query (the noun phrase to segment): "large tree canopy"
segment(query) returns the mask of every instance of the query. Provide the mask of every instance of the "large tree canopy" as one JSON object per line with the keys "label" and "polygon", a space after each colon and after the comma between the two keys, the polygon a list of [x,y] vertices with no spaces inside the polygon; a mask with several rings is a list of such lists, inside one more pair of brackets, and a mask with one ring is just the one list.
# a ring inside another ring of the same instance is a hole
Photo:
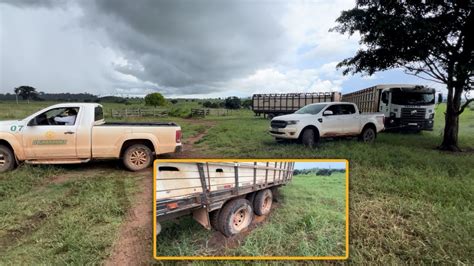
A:
{"label": "large tree canopy", "polygon": [[445,129],[441,149],[452,150],[458,150],[458,126],[459,116],[473,99],[467,100],[465,104],[461,104],[461,97],[463,93],[472,90],[473,69],[473,34],[474,24],[473,5],[469,0],[459,1],[409,1],[358,1],[355,8],[343,12],[337,20],[338,24],[333,30],[346,34],[359,33],[361,47],[353,57],[344,60],[337,66],[344,68],[343,73],[366,73],[370,75],[378,71],[394,68],[403,68],[407,74],[415,75],[423,79],[445,84],[448,91]]}

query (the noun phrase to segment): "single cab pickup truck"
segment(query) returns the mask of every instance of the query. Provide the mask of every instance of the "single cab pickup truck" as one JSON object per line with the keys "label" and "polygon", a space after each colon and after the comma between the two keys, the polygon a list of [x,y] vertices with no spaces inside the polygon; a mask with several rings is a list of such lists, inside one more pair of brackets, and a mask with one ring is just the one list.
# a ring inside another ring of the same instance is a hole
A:
{"label": "single cab pickup truck", "polygon": [[16,121],[0,121],[0,172],[5,172],[11,170],[20,162],[31,164],[61,164],[84,163],[94,159],[122,159],[125,167],[132,171],[141,170],[151,165],[155,155],[182,151],[181,138],[181,128],[174,123],[108,123],[104,122],[103,108],[100,104],[90,103],[69,103],[50,106],[33,114],[22,120]]}
{"label": "single cab pickup truck", "polygon": [[375,140],[377,133],[384,129],[384,115],[380,113],[366,114],[360,114],[357,106],[353,103],[339,102],[326,102],[306,105],[292,114],[274,117],[271,121],[271,125],[269,131],[271,135],[275,137],[277,141],[287,139],[300,140],[304,145],[312,147],[317,143],[320,138],[349,137],[358,136],[360,140],[367,142],[371,142]]}

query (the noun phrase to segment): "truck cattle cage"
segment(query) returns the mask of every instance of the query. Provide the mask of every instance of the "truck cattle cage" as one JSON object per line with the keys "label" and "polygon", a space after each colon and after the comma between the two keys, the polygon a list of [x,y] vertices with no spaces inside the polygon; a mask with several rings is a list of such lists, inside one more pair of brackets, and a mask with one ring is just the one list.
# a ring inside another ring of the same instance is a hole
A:
{"label": "truck cattle cage", "polygon": [[262,114],[266,117],[272,118],[279,115],[292,113],[309,104],[324,102],[339,102],[341,98],[341,94],[338,92],[323,92],[319,93],[297,93],[275,94],[254,94],[252,97],[252,109],[257,117]]}
{"label": "truck cattle cage", "polygon": [[293,179],[294,162],[267,162],[198,162],[194,163],[184,162],[157,162],[156,167],[156,203],[157,235],[161,230],[160,222],[161,222],[192,214],[193,218],[207,229],[213,228],[221,232],[227,237],[238,233],[248,227],[253,219],[254,213],[258,215],[265,215],[270,212],[274,194],[277,188],[287,184]]}

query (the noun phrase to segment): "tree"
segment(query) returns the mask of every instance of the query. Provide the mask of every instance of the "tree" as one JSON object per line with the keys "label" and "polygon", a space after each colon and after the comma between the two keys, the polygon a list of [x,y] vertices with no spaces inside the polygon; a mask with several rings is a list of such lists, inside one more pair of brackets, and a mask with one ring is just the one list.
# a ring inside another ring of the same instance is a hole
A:
{"label": "tree", "polygon": [[34,87],[28,86],[21,86],[16,88],[15,87],[14,91],[16,95],[22,97],[23,100],[27,100],[29,104],[29,100],[32,99],[36,98],[38,93]]}
{"label": "tree", "polygon": [[378,71],[394,68],[403,68],[407,74],[414,75],[423,79],[445,84],[448,92],[443,139],[439,149],[459,152],[458,140],[459,116],[473,99],[466,99],[465,103],[461,104],[462,93],[472,91],[473,67],[473,40],[474,18],[473,9],[468,0],[460,1],[367,1],[360,0],[355,8],[342,12],[340,16],[336,21],[338,25],[333,29],[343,34],[347,33],[351,35],[358,31],[361,37],[360,43],[362,47],[357,52],[355,56],[345,59],[338,64],[339,68],[344,67],[343,73],[366,73],[370,75]]}
{"label": "tree", "polygon": [[239,109],[241,106],[241,100],[237,97],[234,96],[226,98],[224,104],[225,108],[230,109]]}
{"label": "tree", "polygon": [[158,106],[162,106],[166,105],[167,102],[163,95],[162,95],[159,93],[152,93],[145,96],[145,104],[148,105],[156,107]]}
{"label": "tree", "polygon": [[245,99],[244,101],[243,99],[242,106],[244,108],[251,109],[252,105],[252,99]]}

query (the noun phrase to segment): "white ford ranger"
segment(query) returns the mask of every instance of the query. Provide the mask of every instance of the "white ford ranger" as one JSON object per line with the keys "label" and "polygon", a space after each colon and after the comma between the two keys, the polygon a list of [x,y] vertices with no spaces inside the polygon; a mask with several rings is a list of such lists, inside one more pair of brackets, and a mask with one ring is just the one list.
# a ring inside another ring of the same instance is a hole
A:
{"label": "white ford ranger", "polygon": [[124,164],[129,170],[136,171],[146,168],[151,165],[154,155],[181,151],[181,128],[173,123],[105,123],[103,116],[103,109],[101,105],[93,103],[69,103],[50,106],[22,120],[16,121],[0,121],[0,172],[12,170],[19,161],[31,164],[67,164],[88,162],[92,159],[100,159],[121,158]]}
{"label": "white ford ranger", "polygon": [[376,138],[376,134],[384,129],[384,115],[379,113],[369,114],[360,114],[356,105],[352,103],[340,102],[326,102],[307,105],[292,114],[274,117],[271,121],[270,134],[276,138],[276,140],[289,139],[300,140],[304,145],[312,147],[317,143],[320,138],[354,136],[358,136],[361,141],[370,142]]}

